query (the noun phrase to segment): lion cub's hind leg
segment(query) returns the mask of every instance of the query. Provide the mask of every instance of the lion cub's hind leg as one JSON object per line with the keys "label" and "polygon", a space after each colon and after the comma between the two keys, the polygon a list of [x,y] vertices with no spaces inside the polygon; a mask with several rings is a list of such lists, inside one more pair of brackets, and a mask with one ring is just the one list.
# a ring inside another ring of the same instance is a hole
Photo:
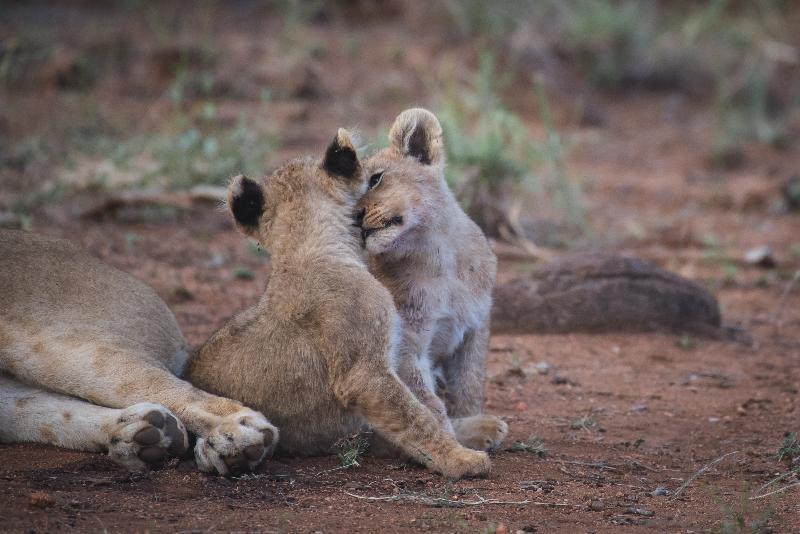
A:
{"label": "lion cub's hind leg", "polygon": [[213,418],[217,425],[205,435],[199,435],[195,449],[195,458],[200,469],[206,472],[216,472],[220,474],[239,474],[252,470],[267,456],[271,454],[278,440],[278,430],[261,414],[237,403],[235,412],[224,417],[214,416],[210,411],[203,414],[204,418]]}
{"label": "lion cub's hind leg", "polygon": [[11,379],[0,377],[0,442],[32,442],[48,444],[76,450],[106,452],[111,459],[132,471],[141,471],[161,464],[169,455],[180,456],[188,450],[188,437],[182,424],[171,412],[161,405],[149,403],[141,403],[122,409],[105,408],[67,396],[29,387]]}
{"label": "lion cub's hind leg", "polygon": [[480,414],[478,415],[460,418],[451,419],[457,441],[462,445],[471,449],[484,451],[497,450],[505,438],[508,432],[508,425],[501,419],[495,416],[487,414]]}

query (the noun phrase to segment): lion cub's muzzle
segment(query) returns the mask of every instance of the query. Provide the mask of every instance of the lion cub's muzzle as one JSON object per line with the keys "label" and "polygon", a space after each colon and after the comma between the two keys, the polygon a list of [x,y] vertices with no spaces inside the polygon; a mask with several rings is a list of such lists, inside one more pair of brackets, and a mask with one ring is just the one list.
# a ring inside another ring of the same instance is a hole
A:
{"label": "lion cub's muzzle", "polygon": [[361,235],[362,241],[366,241],[368,237],[378,231],[394,226],[399,226],[403,224],[403,217],[398,215],[384,221],[381,225],[372,227],[364,226],[363,218],[364,216],[364,212],[363,210],[357,214],[355,220],[356,220],[355,225],[361,227]]}

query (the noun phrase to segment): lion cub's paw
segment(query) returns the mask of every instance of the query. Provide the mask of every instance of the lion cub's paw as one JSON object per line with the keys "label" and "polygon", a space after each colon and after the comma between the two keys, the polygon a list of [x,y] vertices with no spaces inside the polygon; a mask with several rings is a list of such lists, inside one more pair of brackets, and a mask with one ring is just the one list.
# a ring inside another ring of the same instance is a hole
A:
{"label": "lion cub's paw", "polygon": [[261,413],[248,409],[243,409],[223,419],[207,436],[198,437],[195,449],[196,464],[202,471],[224,475],[235,475],[253,470],[264,458],[272,453],[278,441],[278,430]]}
{"label": "lion cub's paw", "polygon": [[119,411],[118,415],[103,427],[108,435],[108,454],[111,459],[133,471],[142,471],[154,466],[161,465],[168,456],[181,456],[188,450],[188,436],[183,424],[173,413],[163,406],[151,403],[139,403]]}
{"label": "lion cub's paw", "polygon": [[440,470],[445,477],[452,480],[456,480],[467,477],[476,477],[488,475],[491,469],[491,463],[488,455],[484,452],[476,451],[465,448],[460,448],[446,458],[444,464]]}
{"label": "lion cub's paw", "polygon": [[457,441],[464,446],[476,450],[490,451],[499,448],[508,433],[508,425],[501,419],[495,416],[486,414],[480,414],[475,416],[460,418],[452,420]]}

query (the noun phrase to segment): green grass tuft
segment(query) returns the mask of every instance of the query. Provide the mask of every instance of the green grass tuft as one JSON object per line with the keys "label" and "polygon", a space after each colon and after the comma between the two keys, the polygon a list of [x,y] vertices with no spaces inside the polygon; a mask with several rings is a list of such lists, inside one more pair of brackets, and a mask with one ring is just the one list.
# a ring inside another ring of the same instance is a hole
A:
{"label": "green grass tuft", "polygon": [[338,440],[335,445],[342,469],[347,469],[360,467],[364,455],[367,451],[369,447],[369,440],[368,435],[362,433],[358,433],[351,436],[345,437]]}
{"label": "green grass tuft", "polygon": [[800,458],[800,440],[796,432],[791,432],[786,434],[777,452],[777,457],[778,461],[787,461],[791,463],[796,459]]}

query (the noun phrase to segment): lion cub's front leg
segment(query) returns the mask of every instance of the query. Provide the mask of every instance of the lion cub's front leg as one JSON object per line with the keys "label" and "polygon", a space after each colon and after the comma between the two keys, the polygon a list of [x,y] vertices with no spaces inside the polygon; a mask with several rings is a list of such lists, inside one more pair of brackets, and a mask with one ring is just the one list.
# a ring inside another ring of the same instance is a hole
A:
{"label": "lion cub's front leg", "polygon": [[240,405],[236,412],[224,417],[216,418],[216,423],[212,429],[197,440],[195,448],[195,457],[199,468],[206,472],[216,472],[220,474],[238,474],[251,470],[257,466],[265,456],[270,455],[278,439],[278,430],[261,414]]}
{"label": "lion cub's front leg", "polygon": [[456,418],[451,421],[453,426],[456,438],[461,444],[472,449],[489,451],[496,450],[502,443],[508,432],[508,425],[503,420],[496,416],[488,414],[478,414],[478,415],[461,418]]}
{"label": "lion cub's front leg", "polygon": [[429,410],[423,406],[400,380],[396,374],[384,366],[364,363],[346,372],[343,377],[334,383],[335,393],[345,405],[353,405],[377,432],[400,448],[405,453],[427,467],[451,479],[487,475],[492,465],[486,453],[468,449],[460,445],[450,433],[446,431]]}
{"label": "lion cub's front leg", "polygon": [[410,389],[413,394],[425,407],[429,409],[446,431],[452,434],[453,430],[445,404],[435,391],[435,383],[430,358],[428,354],[429,338],[414,332],[409,328],[404,328],[397,356],[396,369],[397,374],[405,385]]}
{"label": "lion cub's front leg", "polygon": [[462,343],[457,349],[454,355],[443,363],[442,369],[444,376],[444,390],[443,397],[447,407],[457,440],[464,446],[478,450],[493,450],[498,448],[507,435],[508,425],[498,417],[480,413],[484,402],[485,363],[489,334],[489,324],[485,324],[475,330],[467,332]]}

